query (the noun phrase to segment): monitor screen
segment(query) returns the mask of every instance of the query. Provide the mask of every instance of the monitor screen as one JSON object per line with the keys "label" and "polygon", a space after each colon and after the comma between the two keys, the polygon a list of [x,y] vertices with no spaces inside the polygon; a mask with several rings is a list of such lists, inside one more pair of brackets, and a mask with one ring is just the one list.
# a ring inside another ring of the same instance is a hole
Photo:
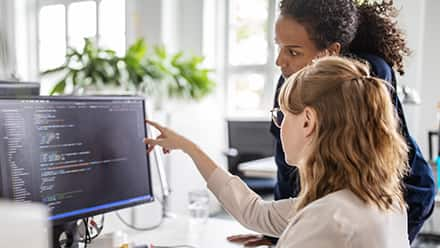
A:
{"label": "monitor screen", "polygon": [[40,93],[40,84],[35,82],[24,82],[8,81],[4,81],[0,80],[0,96],[20,97],[21,96],[38,96]]}
{"label": "monitor screen", "polygon": [[153,200],[149,160],[143,140],[146,135],[144,102],[142,97],[33,97],[17,99],[0,99],[0,149],[1,177],[0,192],[2,196],[21,202],[32,201],[45,203],[51,210],[50,220],[57,224],[122,208],[148,202]]}

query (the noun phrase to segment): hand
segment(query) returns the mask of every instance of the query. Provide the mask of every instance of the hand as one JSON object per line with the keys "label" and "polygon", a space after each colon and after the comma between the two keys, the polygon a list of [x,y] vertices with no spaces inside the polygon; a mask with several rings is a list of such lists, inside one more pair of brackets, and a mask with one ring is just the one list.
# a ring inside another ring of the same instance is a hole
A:
{"label": "hand", "polygon": [[247,234],[245,235],[235,235],[227,237],[227,240],[231,242],[243,244],[244,246],[249,247],[266,246],[270,246],[274,244],[268,239],[262,235],[252,234]]}
{"label": "hand", "polygon": [[150,138],[145,138],[144,143],[148,145],[148,153],[152,151],[157,144],[162,147],[164,153],[169,153],[171,150],[178,149],[184,150],[190,146],[192,142],[168,128],[164,127],[153,121],[145,120],[145,124],[146,123],[152,126],[157,129],[160,133],[160,135],[154,139]]}

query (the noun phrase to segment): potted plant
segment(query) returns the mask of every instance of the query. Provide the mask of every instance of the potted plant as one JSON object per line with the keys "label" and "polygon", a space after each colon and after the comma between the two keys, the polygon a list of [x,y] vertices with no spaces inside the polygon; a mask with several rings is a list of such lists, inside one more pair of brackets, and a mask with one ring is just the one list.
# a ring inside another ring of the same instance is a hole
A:
{"label": "potted plant", "polygon": [[147,45],[143,39],[138,40],[128,48],[125,55],[121,57],[117,56],[115,52],[97,47],[90,39],[85,39],[85,45],[81,51],[70,47],[66,54],[66,61],[62,66],[42,72],[42,75],[57,73],[62,73],[62,77],[51,90],[50,94],[80,94],[92,87],[98,90],[108,87],[117,87],[122,90],[134,91],[138,93],[143,93],[152,97],[199,100],[213,91],[215,83],[209,76],[211,70],[202,67],[203,57],[186,55],[182,51],[175,54],[168,54],[164,46],[154,46],[150,52]]}

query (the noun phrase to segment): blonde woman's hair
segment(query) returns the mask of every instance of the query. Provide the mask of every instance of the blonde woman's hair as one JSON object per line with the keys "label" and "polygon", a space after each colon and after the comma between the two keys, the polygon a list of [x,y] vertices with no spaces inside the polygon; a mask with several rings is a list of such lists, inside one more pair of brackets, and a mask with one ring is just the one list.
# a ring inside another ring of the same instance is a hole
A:
{"label": "blonde woman's hair", "polygon": [[278,99],[281,107],[293,114],[300,114],[307,105],[316,111],[317,117],[316,131],[314,135],[311,155],[307,159],[304,165],[299,168],[301,187],[297,206],[298,210],[310,203],[330,193],[343,189],[349,189],[365,203],[377,206],[381,210],[396,208],[402,210],[406,207],[403,197],[402,179],[407,172],[408,147],[400,132],[400,125],[390,95],[391,85],[385,81],[370,76],[368,66],[360,62],[351,59],[329,56],[318,60],[291,76],[282,87]]}

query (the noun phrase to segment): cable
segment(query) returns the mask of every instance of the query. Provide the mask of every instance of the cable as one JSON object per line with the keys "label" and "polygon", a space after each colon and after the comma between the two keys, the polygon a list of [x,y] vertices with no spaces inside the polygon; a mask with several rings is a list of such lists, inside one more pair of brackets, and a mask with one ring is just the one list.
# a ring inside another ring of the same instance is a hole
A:
{"label": "cable", "polygon": [[161,188],[161,198],[157,197],[155,199],[157,200],[160,205],[162,210],[160,222],[157,224],[150,227],[138,227],[129,223],[120,215],[118,211],[115,211],[115,213],[118,218],[123,224],[132,229],[138,231],[147,231],[152,230],[158,227],[163,223],[165,214],[164,204],[165,193],[163,188]]}
{"label": "cable", "polygon": [[[164,220],[164,216],[163,213],[161,213],[160,222],[150,227],[138,227],[129,223],[120,215],[118,211],[115,211],[115,213],[118,218],[123,224],[132,229],[138,231],[149,231],[154,229],[158,227],[162,224]],[[154,198],[156,199],[161,206],[162,206],[163,203],[162,199],[161,199],[158,197]],[[160,208],[163,209],[162,207]],[[163,194],[162,195],[163,197]]]}
{"label": "cable", "polygon": [[88,218],[83,218],[82,220],[84,224],[85,228],[85,236],[82,242],[84,242],[84,248],[87,248],[87,245],[91,242],[90,235],[88,228]]}
{"label": "cable", "polygon": [[98,225],[95,221],[93,216],[90,220],[90,224],[96,232],[95,234],[90,236],[91,240],[92,240],[98,237],[102,231],[104,227],[104,225],[105,215],[103,214],[102,213],[101,218],[100,225]]}
{"label": "cable", "polygon": [[162,246],[150,245],[151,248],[196,248],[195,246],[187,245],[183,245],[167,246]]}
{"label": "cable", "polygon": [[115,212],[120,221],[125,225],[130,228],[137,231],[147,231],[152,230],[160,226],[163,222],[164,218],[162,216],[159,223],[150,227],[138,227],[129,223],[125,220],[120,215],[118,211]]}
{"label": "cable", "polygon": [[[79,242],[84,243],[84,248],[87,248],[87,245],[90,244],[93,239],[97,238],[102,231],[104,227],[104,223],[105,217],[104,215],[101,215],[101,222],[99,226],[94,220],[93,217],[83,218],[82,221],[84,225],[84,229],[85,233],[83,238],[79,240]],[[92,235],[91,231],[93,231],[93,229],[96,233]]]}

